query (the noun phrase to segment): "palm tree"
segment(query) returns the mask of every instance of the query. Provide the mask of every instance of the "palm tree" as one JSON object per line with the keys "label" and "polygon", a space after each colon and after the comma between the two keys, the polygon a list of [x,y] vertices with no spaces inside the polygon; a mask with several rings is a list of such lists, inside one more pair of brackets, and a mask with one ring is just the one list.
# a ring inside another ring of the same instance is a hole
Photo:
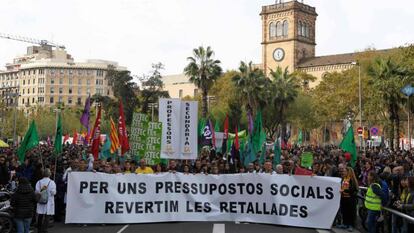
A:
{"label": "palm tree", "polygon": [[[373,79],[373,86],[377,91],[381,93],[388,112],[388,116],[390,123],[390,128],[389,133],[391,138],[390,143],[390,148],[393,149],[394,145],[395,139],[399,139],[400,131],[400,115],[401,105],[404,101],[403,95],[400,91],[406,82],[410,77],[410,73],[405,67],[401,66],[389,58],[386,59],[382,58],[377,58],[374,62],[368,69],[368,73]],[[399,143],[397,143],[395,147],[399,148]]]}
{"label": "palm tree", "polygon": [[246,63],[242,61],[239,67],[239,72],[232,77],[232,80],[241,95],[246,97],[245,101],[246,103],[246,109],[252,113],[252,115],[255,115],[255,111],[259,108],[265,105],[266,96],[265,89],[270,80],[266,78],[262,70],[254,67],[253,66],[252,62]]}
{"label": "palm tree", "polygon": [[288,68],[283,69],[279,66],[275,71],[271,70],[270,74],[271,84],[269,88],[271,93],[272,93],[269,99],[269,104],[277,110],[280,123],[282,127],[281,135],[282,139],[286,140],[286,121],[285,117],[287,110],[289,106],[296,98],[298,96],[300,85],[299,79],[294,75],[289,73]]}
{"label": "palm tree", "polygon": [[222,72],[222,68],[220,66],[221,61],[213,59],[214,53],[212,49],[208,45],[207,49],[201,46],[193,50],[193,57],[188,57],[189,64],[185,67],[184,72],[190,79],[189,80],[197,86],[202,92],[202,114],[203,118],[207,118],[208,109],[208,105],[207,100],[208,96],[208,92],[214,83],[217,78],[221,76]]}

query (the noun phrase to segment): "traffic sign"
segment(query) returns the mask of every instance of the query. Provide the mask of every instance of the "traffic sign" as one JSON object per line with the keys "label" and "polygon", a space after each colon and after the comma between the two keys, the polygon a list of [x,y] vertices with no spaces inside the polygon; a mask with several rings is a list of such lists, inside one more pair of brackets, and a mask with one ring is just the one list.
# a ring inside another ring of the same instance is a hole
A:
{"label": "traffic sign", "polygon": [[379,132],[378,128],[374,127],[372,127],[370,131],[371,131],[372,136],[377,136]]}
{"label": "traffic sign", "polygon": [[361,127],[360,126],[357,130],[358,133],[361,137],[363,134],[363,128]]}

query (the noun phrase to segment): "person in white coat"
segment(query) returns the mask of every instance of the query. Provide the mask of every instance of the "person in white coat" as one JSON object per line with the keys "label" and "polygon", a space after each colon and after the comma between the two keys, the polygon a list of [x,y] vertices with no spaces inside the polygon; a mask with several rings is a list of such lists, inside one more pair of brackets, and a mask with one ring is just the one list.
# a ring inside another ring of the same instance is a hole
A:
{"label": "person in white coat", "polygon": [[50,179],[51,173],[50,169],[45,169],[43,173],[43,178],[36,183],[35,192],[39,195],[43,190],[47,190],[48,195],[47,202],[46,204],[37,203],[37,209],[36,211],[38,215],[37,225],[39,233],[47,233],[48,231],[48,225],[50,217],[54,215],[55,211],[55,208],[54,197],[56,194],[56,185],[54,181]]}

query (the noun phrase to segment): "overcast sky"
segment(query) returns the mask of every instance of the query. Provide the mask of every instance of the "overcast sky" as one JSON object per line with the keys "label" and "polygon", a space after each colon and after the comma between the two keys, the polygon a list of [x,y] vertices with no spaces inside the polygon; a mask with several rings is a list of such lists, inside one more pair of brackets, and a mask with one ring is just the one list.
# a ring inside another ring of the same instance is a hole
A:
{"label": "overcast sky", "polygon": [[[140,75],[149,71],[152,63],[161,62],[165,64],[164,74],[172,74],[181,73],[194,47],[211,45],[216,53],[216,58],[221,60],[224,69],[236,69],[241,60],[261,63],[261,20],[259,15],[262,5],[274,4],[275,0],[102,0],[0,0],[0,32],[56,41],[66,46],[69,53],[78,61],[88,59],[102,59],[116,61],[131,70],[133,74]],[[414,16],[414,0],[304,0],[308,5],[315,6],[318,14],[316,34],[317,45],[316,50],[317,55],[325,55],[358,51],[368,47],[383,48],[395,47],[414,42],[414,32],[412,24]],[[0,64],[2,70],[5,62],[10,62],[14,56],[25,53],[27,44],[4,39],[0,39]]]}

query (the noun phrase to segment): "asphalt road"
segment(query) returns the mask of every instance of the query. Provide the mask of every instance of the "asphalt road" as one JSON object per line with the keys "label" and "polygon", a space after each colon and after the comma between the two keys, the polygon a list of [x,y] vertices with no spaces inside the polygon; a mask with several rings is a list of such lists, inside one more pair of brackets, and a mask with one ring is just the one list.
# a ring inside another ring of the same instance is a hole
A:
{"label": "asphalt road", "polygon": [[147,224],[121,225],[75,225],[55,224],[54,227],[49,229],[49,233],[65,233],[69,232],[78,233],[137,233],[141,232],[160,233],[272,233],[276,232],[289,233],[323,233],[336,232],[334,233],[346,232],[336,229],[332,231],[302,228],[287,227],[271,225],[253,224],[238,224],[229,222],[221,223],[191,222],[193,223],[169,223]]}

